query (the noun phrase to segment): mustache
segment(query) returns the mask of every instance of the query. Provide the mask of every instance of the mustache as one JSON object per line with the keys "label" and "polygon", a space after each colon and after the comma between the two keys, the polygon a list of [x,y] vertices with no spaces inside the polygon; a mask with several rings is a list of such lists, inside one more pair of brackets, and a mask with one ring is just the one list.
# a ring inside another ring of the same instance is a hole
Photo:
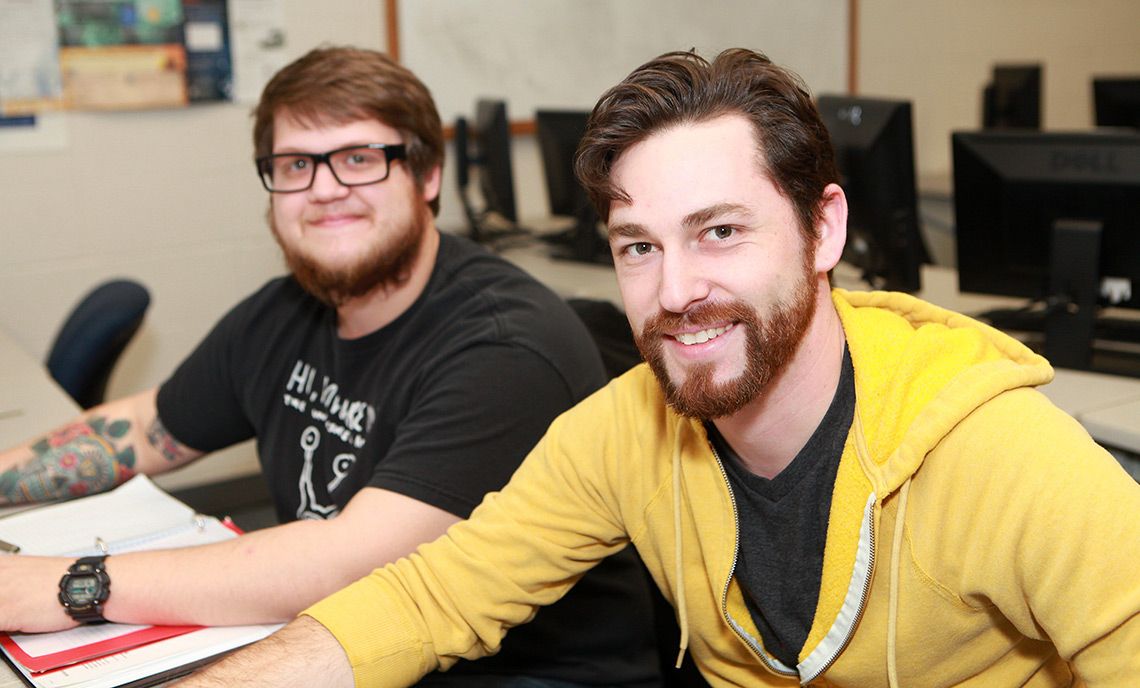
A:
{"label": "mustache", "polygon": [[739,302],[715,302],[701,304],[683,313],[660,311],[648,319],[643,326],[641,336],[643,338],[667,336],[671,333],[686,329],[701,328],[721,324],[755,320],[756,316],[755,310],[749,305]]}
{"label": "mustache", "polygon": [[336,207],[324,207],[317,211],[305,213],[302,219],[306,222],[313,222],[320,221],[328,217],[341,216],[366,216],[371,215],[369,211],[365,209],[348,207],[349,206],[340,206]]}

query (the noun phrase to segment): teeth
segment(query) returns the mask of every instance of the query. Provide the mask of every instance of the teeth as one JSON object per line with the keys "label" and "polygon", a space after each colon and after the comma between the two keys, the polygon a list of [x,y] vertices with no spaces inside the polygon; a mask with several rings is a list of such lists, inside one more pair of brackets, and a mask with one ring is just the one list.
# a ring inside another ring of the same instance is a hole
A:
{"label": "teeth", "polygon": [[693,333],[680,333],[674,337],[684,345],[691,345],[704,343],[715,338],[730,329],[731,325],[729,326],[714,328],[703,330]]}

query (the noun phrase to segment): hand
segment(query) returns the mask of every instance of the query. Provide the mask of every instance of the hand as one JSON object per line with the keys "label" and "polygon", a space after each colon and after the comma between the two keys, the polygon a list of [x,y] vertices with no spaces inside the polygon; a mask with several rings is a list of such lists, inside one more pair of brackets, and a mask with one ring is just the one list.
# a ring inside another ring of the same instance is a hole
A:
{"label": "hand", "polygon": [[12,555],[0,555],[0,631],[41,632],[62,630],[78,625],[68,615],[58,599],[58,582],[73,562],[67,558]]}

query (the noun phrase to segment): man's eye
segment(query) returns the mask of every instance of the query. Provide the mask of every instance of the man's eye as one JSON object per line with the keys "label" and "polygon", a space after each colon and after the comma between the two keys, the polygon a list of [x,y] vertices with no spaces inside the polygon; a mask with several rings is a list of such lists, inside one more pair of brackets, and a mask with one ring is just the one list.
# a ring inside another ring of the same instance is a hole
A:
{"label": "man's eye", "polygon": [[715,239],[722,240],[731,237],[735,232],[734,228],[729,226],[718,226],[710,229],[710,235]]}
{"label": "man's eye", "polygon": [[635,256],[640,256],[648,254],[652,251],[652,245],[647,242],[637,242],[627,246],[625,250],[628,255]]}

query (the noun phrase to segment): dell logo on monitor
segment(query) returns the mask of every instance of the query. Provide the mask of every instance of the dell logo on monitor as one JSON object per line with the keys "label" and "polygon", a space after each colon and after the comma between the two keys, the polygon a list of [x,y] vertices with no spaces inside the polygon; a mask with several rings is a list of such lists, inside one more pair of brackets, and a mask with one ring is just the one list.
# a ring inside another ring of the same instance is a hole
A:
{"label": "dell logo on monitor", "polygon": [[1050,170],[1064,172],[1064,171],[1094,173],[1120,173],[1115,157],[1115,151],[1108,150],[1069,149],[1053,151],[1050,157]]}

